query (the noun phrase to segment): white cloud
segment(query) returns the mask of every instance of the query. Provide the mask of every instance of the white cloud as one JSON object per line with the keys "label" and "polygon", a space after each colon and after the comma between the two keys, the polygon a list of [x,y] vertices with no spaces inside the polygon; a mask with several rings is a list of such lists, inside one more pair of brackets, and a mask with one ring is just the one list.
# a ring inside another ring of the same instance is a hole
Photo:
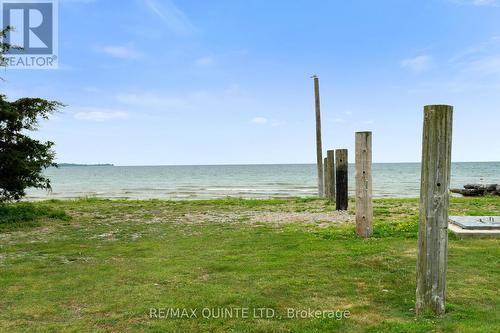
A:
{"label": "white cloud", "polygon": [[188,107],[189,103],[184,99],[176,97],[170,97],[151,92],[144,92],[142,93],[133,93],[119,94],[115,96],[116,100],[121,103],[131,106],[142,108],[151,109],[155,109],[170,110]]}
{"label": "white cloud", "polygon": [[475,90],[482,91],[500,89],[500,38],[496,35],[487,40],[474,46],[468,48],[452,57],[449,62],[455,74],[451,79],[447,80],[451,90],[455,92]]}
{"label": "white cloud", "polygon": [[453,64],[465,64],[478,58],[478,57],[490,54],[497,54],[500,50],[500,36],[493,36],[487,40],[470,47],[456,54],[451,58],[449,62]]}
{"label": "white cloud", "polygon": [[206,112],[216,111],[217,109],[230,107],[237,107],[247,101],[244,91],[235,84],[224,89],[214,90],[202,89],[190,91],[169,91],[151,90],[127,91],[116,93],[112,96],[115,102],[119,104],[118,108],[129,110],[136,110],[143,115],[148,115],[152,116],[167,112],[174,114],[188,112],[196,112],[203,110]]}
{"label": "white cloud", "polygon": [[[419,86],[411,90],[416,93],[428,93],[432,91],[447,91],[453,93],[474,93],[479,92],[484,95],[487,92],[494,92],[500,89],[500,36],[493,36],[483,41],[469,46],[451,56],[447,63],[443,63],[443,69],[442,73],[435,73],[431,80],[420,82]],[[445,73],[444,76],[439,74]]]}
{"label": "white cloud", "polygon": [[194,26],[185,14],[170,0],[165,0],[160,3],[155,0],[144,0],[144,2],[148,8],[154,12],[167,26],[170,30],[176,33],[181,34],[188,34],[193,32],[196,30]]}
{"label": "white cloud", "polygon": [[128,117],[128,113],[124,111],[118,110],[100,108],[90,107],[83,107],[78,109],[79,111],[74,114],[74,118],[78,120],[91,121],[102,122],[111,120],[116,119],[123,119]]}
{"label": "white cloud", "polygon": [[205,56],[207,57],[202,57],[195,60],[195,65],[202,67],[209,66],[213,65],[215,63],[215,59],[214,58],[210,56]]}
{"label": "white cloud", "polygon": [[470,0],[472,1],[467,1],[469,2],[476,6],[498,6],[499,3],[498,0]]}
{"label": "white cloud", "polygon": [[204,109],[231,102],[242,103],[243,90],[237,84],[233,84],[227,88],[219,91],[214,91],[202,89],[194,91],[179,93],[175,93],[152,91],[145,91],[121,93],[114,96],[115,100],[120,103],[127,106],[127,108],[141,109],[143,111],[179,111]]}
{"label": "white cloud", "polygon": [[107,45],[109,46],[105,46],[98,49],[99,52],[106,54],[113,57],[125,59],[137,59],[143,57],[143,54],[137,50],[132,47],[128,46],[112,45]]}
{"label": "white cloud", "polygon": [[491,6],[496,7],[500,5],[500,1],[498,0],[449,0],[452,2],[459,5],[464,5],[483,6]]}
{"label": "white cloud", "polygon": [[67,4],[76,3],[82,3],[84,4],[96,2],[98,0],[59,0],[59,3],[69,3]]}
{"label": "white cloud", "polygon": [[494,5],[498,5],[498,1],[496,0],[474,0],[471,2],[475,5],[481,6]]}
{"label": "white cloud", "polygon": [[482,77],[494,75],[494,76],[498,76],[500,73],[500,56],[490,56],[472,61],[463,69],[464,73],[470,73],[478,75]]}
{"label": "white cloud", "polygon": [[415,73],[421,73],[426,71],[433,67],[433,61],[431,57],[426,55],[422,55],[415,57],[402,60],[400,64],[402,68],[405,68]]}
{"label": "white cloud", "polygon": [[332,120],[334,121],[332,122],[337,123],[345,123],[345,119],[341,118],[336,118]]}
{"label": "white cloud", "polygon": [[267,124],[268,120],[267,118],[261,117],[256,117],[252,119],[251,123],[260,125]]}

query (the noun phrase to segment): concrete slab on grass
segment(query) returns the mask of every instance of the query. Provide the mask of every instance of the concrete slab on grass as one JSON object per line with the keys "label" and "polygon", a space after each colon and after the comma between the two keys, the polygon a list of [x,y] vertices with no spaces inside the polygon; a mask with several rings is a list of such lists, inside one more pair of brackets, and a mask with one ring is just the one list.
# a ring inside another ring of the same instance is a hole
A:
{"label": "concrete slab on grass", "polygon": [[464,229],[479,230],[500,230],[500,216],[449,216],[450,223],[451,223],[459,226]]}
{"label": "concrete slab on grass", "polygon": [[500,238],[500,216],[449,216],[449,229],[460,238]]}

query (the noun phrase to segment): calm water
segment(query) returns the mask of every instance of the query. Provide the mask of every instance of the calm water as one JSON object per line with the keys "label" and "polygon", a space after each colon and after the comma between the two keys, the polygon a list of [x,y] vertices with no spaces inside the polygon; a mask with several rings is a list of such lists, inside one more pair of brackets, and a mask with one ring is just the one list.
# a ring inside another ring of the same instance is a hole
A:
{"label": "calm water", "polygon": [[[240,165],[218,166],[126,166],[66,167],[46,169],[46,174],[52,181],[53,193],[39,190],[28,190],[28,200],[52,198],[74,198],[88,196],[121,199],[195,199],[218,198],[228,196],[251,198],[259,198],[301,196],[311,196],[316,194],[316,169],[314,164],[302,164],[300,165]],[[374,197],[419,197],[420,164],[416,163],[373,164]],[[460,187],[467,183],[500,183],[500,162],[486,162],[482,163],[453,163],[452,168],[452,187]],[[349,165],[349,181],[350,195],[353,195],[354,183],[354,165]]]}

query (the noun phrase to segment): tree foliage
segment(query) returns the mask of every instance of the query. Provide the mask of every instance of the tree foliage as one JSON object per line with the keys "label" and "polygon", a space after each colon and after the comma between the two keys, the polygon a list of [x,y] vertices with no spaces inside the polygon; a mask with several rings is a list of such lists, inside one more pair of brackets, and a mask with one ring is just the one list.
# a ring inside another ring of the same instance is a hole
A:
{"label": "tree foliage", "polygon": [[[28,136],[26,132],[38,130],[39,119],[44,119],[64,105],[56,101],[49,101],[39,98],[22,98],[12,102],[7,100],[6,95],[0,94],[0,202],[19,200],[25,195],[25,191],[27,187],[50,189],[50,180],[43,175],[44,169],[50,166],[57,166],[54,162],[55,153],[52,148],[54,143],[49,141],[41,142]],[[0,65],[5,66],[5,54],[13,46],[4,42],[6,34],[12,28],[8,27],[0,31]]]}

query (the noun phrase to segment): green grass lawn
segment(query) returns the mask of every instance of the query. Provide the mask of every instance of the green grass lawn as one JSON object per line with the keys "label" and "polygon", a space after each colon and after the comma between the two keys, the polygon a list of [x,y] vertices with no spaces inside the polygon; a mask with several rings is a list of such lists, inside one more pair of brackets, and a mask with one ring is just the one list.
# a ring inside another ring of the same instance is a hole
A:
{"label": "green grass lawn", "polygon": [[[352,224],[301,222],[259,221],[260,216],[312,216],[333,210],[329,203],[321,199],[249,200],[231,199],[203,201],[116,201],[89,199],[74,201],[51,201],[0,206],[0,332],[29,331],[194,332],[497,332],[500,325],[500,240],[459,240],[450,235],[447,302],[447,314],[441,318],[430,317],[416,318],[414,312],[418,201],[414,199],[375,199],[375,236],[366,241],[356,238]],[[500,198],[452,198],[449,214],[500,215]],[[201,318],[203,308],[268,308],[276,313],[273,318]],[[287,319],[287,309],[348,310],[351,316],[340,320],[325,318]],[[180,308],[197,309],[198,318],[182,319],[149,318],[152,309]]]}

